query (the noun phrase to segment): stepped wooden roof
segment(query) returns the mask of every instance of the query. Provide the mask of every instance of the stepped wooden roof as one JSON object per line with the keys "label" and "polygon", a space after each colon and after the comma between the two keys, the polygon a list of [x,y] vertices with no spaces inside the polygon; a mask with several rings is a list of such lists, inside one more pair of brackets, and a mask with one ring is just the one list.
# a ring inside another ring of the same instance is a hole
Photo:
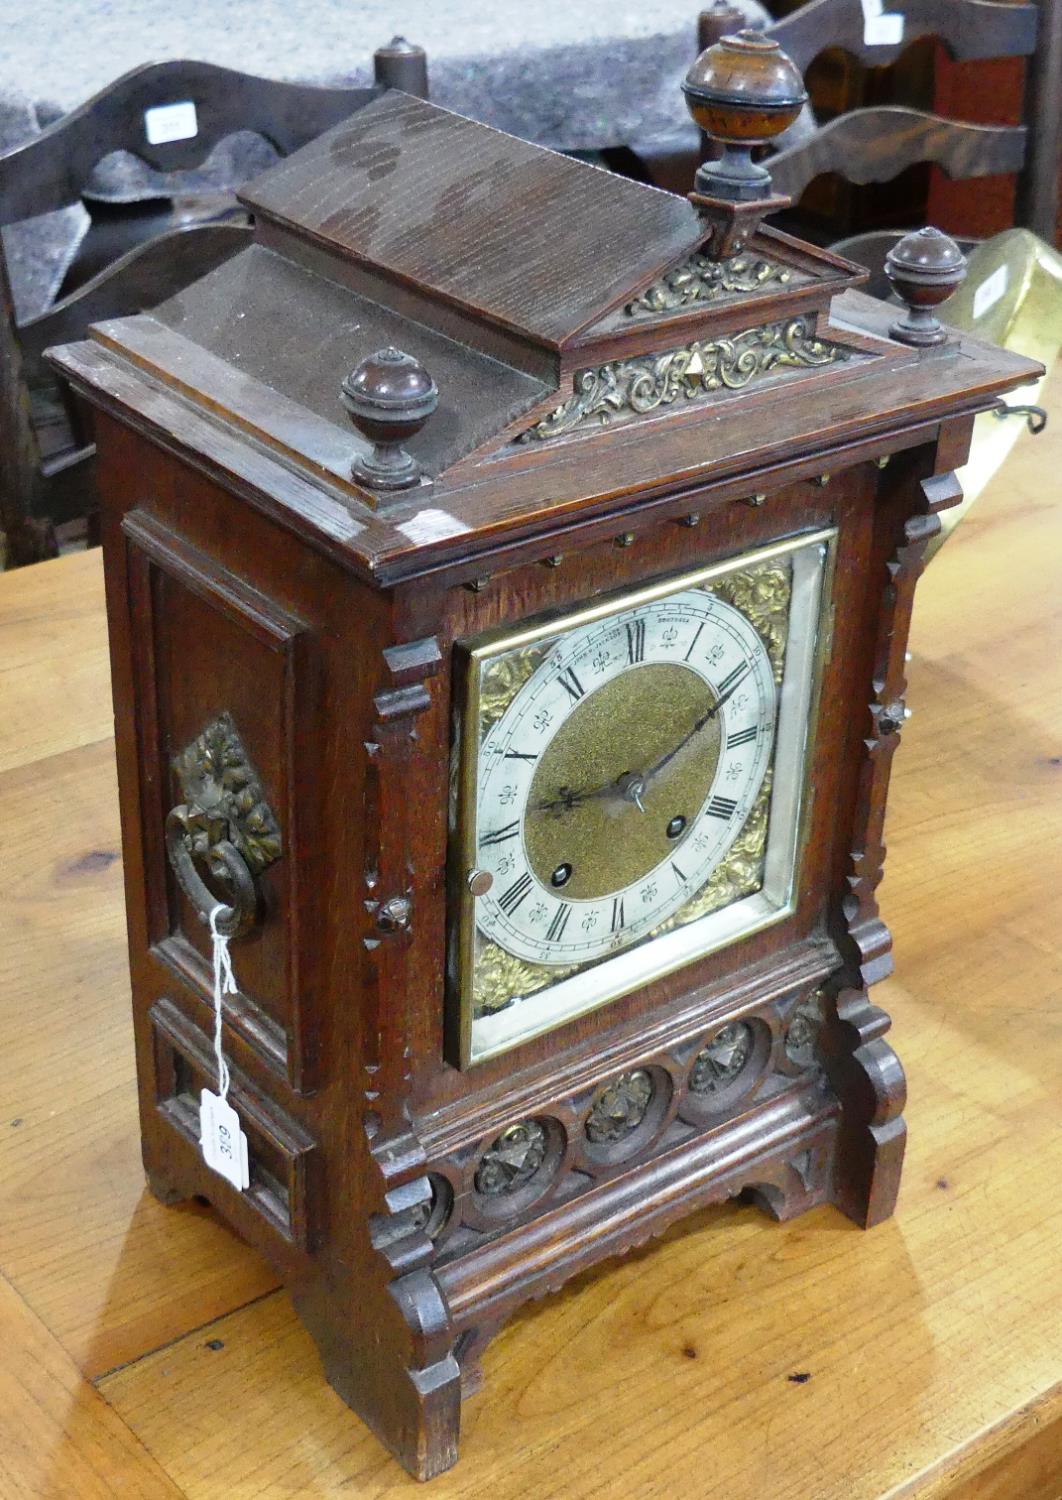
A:
{"label": "stepped wooden roof", "polygon": [[[888,339],[892,311],[850,289],[865,274],[849,263],[764,225],[735,262],[704,261],[708,228],[690,202],[535,146],[406,95],[392,91],[259,178],[243,196],[256,215],[255,243],[149,314],[95,325],[88,341],[52,354],[62,372],[104,409],[131,415],[159,437],[379,581],[503,546],[531,527],[563,531],[700,488],[738,495],[752,471],[827,469],[856,437],[864,448],[957,412],[980,411],[1038,367],[963,338],[931,350],[913,350]],[[340,382],[362,359],[390,343],[421,359],[439,385],[439,408],[408,445],[426,475],[423,486],[382,499],[352,478],[351,459],[364,448],[340,402]],[[691,277],[701,285],[692,299],[676,293]]]}
{"label": "stepped wooden roof", "polygon": [[638,288],[655,270],[692,252],[704,238],[703,222],[687,199],[643,185],[520,140],[416,98],[391,91],[260,177],[242,197],[259,217],[289,227],[332,252],[382,272],[549,348],[559,347]]}

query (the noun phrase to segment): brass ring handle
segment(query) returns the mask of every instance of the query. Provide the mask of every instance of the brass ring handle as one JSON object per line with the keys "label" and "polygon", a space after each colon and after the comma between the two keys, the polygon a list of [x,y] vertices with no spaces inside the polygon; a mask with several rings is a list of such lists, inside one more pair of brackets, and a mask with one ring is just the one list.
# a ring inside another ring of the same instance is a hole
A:
{"label": "brass ring handle", "polygon": [[[202,858],[212,874],[229,893],[229,904],[223,904],[216,923],[218,932],[230,938],[244,934],[254,925],[258,911],[258,900],[253,875],[242,855],[228,839],[220,838],[208,843],[202,835],[198,841],[192,831],[190,810],[185,804],[172,809],[166,819],[166,845],[169,861],[182,888],[204,924],[209,923],[210,914],[220,902],[202,878],[196,865],[197,857]],[[194,846],[201,841],[205,847],[198,849]]]}

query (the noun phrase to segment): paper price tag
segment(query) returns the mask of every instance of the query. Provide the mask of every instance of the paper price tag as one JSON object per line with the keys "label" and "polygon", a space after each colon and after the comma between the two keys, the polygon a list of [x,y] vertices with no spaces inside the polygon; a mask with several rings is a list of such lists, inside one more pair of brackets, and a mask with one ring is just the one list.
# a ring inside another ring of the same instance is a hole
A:
{"label": "paper price tag", "polygon": [[1008,266],[1004,263],[982,282],[975,292],[973,300],[973,318],[978,320],[1004,296],[1008,285]]}
{"label": "paper price tag", "polygon": [[248,1144],[236,1112],[224,1099],[204,1088],[201,1093],[200,1114],[200,1141],[203,1158],[207,1165],[240,1191],[245,1190],[249,1185]]}
{"label": "paper price tag", "polygon": [[868,46],[896,46],[902,44],[904,33],[904,16],[897,14],[884,14],[865,21],[864,29],[864,44]]}
{"label": "paper price tag", "polygon": [[197,111],[194,101],[183,101],[150,108],[144,112],[144,123],[147,142],[151,145],[159,145],[194,138],[198,133]]}
{"label": "paper price tag", "polygon": [[905,25],[904,16],[900,13],[884,13],[884,0],[861,0],[864,23],[864,46],[899,46],[903,41]]}

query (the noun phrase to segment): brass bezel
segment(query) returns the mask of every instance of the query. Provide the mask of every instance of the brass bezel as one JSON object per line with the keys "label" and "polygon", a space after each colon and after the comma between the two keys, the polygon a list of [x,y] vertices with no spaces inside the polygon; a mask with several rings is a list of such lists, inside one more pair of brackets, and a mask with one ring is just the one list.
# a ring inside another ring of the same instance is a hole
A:
{"label": "brass bezel", "polygon": [[[595,604],[553,614],[540,614],[535,623],[514,631],[510,626],[497,626],[476,637],[474,643],[455,642],[453,754],[456,773],[451,779],[450,844],[448,856],[447,971],[445,1034],[448,1060],[464,1070],[510,1052],[552,1029],[546,1026],[508,1045],[479,1056],[472,1056],[472,973],[475,931],[475,901],[464,878],[475,862],[474,817],[478,776],[481,666],[491,658],[676,593],[819,544],[825,545],[808,704],[807,726],[800,760],[802,769],[790,901],[742,930],[737,942],[792,915],[806,841],[811,797],[806,780],[816,741],[823,670],[832,645],[833,580],[838,530],[835,526],[806,532],[641,586],[614,591]],[[692,962],[665,963],[647,979],[641,979],[557,1020],[558,1028]],[[697,958],[729,943],[707,946]]]}

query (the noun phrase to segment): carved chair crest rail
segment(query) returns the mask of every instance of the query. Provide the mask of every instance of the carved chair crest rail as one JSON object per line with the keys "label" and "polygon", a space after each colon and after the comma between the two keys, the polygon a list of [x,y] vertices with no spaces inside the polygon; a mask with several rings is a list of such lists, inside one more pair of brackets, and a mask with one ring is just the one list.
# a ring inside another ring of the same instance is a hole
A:
{"label": "carved chair crest rail", "polygon": [[[82,337],[92,322],[146,311],[218,265],[251,242],[249,222],[230,195],[201,189],[198,198],[188,196],[125,219],[114,229],[115,249],[94,274],[64,291],[53,305],[28,317],[16,317],[11,272],[0,235],[0,528],[8,566],[35,560],[54,549],[54,525],[95,513],[94,447],[87,414],[42,361],[45,347]],[[0,155],[0,229],[80,203],[99,164],[118,152],[131,153],[146,167],[167,177],[200,166],[219,143],[238,132],[252,132],[283,158],[391,87],[427,95],[426,63],[423,51],[398,38],[375,53],[376,85],[370,89],[328,88],[279,82],[196,61],[182,60],[151,64],[132,70],[26,143]]]}

